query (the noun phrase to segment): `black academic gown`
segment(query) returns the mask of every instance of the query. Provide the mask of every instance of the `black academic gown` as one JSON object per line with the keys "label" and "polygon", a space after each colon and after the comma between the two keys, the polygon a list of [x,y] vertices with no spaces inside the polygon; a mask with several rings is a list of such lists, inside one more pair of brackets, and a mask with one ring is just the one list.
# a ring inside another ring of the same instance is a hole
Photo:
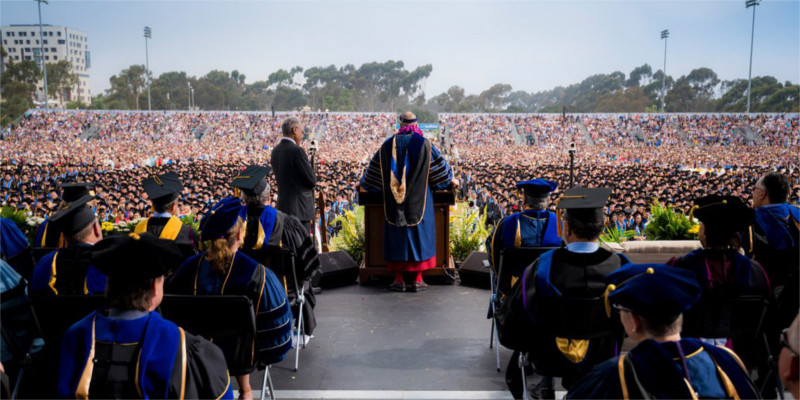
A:
{"label": "black academic gown", "polygon": [[[305,304],[303,310],[304,329],[306,335],[311,335],[316,327],[316,321],[314,310],[316,303],[315,295],[311,287],[311,280],[315,275],[320,273],[320,265],[316,248],[310,235],[300,220],[268,206],[248,207],[247,228],[244,242],[241,251],[268,268],[270,264],[268,251],[270,247],[285,247],[295,252],[295,270],[305,298]],[[299,316],[298,306],[294,305],[296,296],[293,290],[289,289],[287,295],[292,303],[292,312],[295,319]],[[265,236],[259,244],[259,226]],[[287,285],[290,289],[294,285]]]}
{"label": "black academic gown", "polygon": [[[615,338],[606,338],[592,339],[581,361],[577,363],[570,361],[555,344],[555,339],[539,330],[528,315],[533,313],[533,306],[537,296],[536,280],[541,256],[523,274],[522,278],[515,284],[497,312],[501,344],[515,351],[507,368],[506,381],[515,398],[522,398],[521,372],[517,364],[518,351],[527,351],[534,364],[542,364],[568,371],[562,378],[562,384],[567,388],[595,365],[615,355]],[[551,261],[549,280],[556,289],[564,296],[570,297],[591,298],[601,296],[606,289],[605,276],[628,262],[624,255],[613,253],[601,248],[592,253],[576,253],[563,248],[553,250]]]}

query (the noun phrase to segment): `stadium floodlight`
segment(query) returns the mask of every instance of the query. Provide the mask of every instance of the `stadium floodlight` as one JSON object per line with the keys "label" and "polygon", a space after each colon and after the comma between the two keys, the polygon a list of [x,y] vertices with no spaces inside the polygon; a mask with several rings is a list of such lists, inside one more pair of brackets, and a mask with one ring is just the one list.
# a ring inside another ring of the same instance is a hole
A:
{"label": "stadium floodlight", "polygon": [[191,93],[187,93],[188,101],[188,109],[191,110],[192,108],[192,99],[193,89],[190,82],[188,80],[187,82],[188,88],[190,92]]}
{"label": "stadium floodlight", "polygon": [[746,112],[749,113],[750,111],[751,87],[752,66],[753,54],[754,28],[756,6],[760,4],[760,0],[746,0],[746,8],[753,7],[753,12],[751,32],[751,45],[749,70],[748,79],[747,99]]}
{"label": "stadium floodlight", "polygon": [[662,109],[661,107],[662,114],[665,110],[665,101],[666,91],[665,87],[666,69],[667,44],[667,40],[669,36],[669,30],[662,30],[660,36],[662,40],[663,38],[665,42],[664,61],[662,72]]}
{"label": "stadium floodlight", "polygon": [[49,109],[48,95],[47,80],[47,76],[46,65],[44,55],[44,44],[41,13],[41,3],[49,4],[49,0],[35,0],[38,4],[39,27],[40,37],[39,39],[40,45],[39,57],[41,62],[41,68],[43,75],[44,97],[45,105],[45,109]]}
{"label": "stadium floodlight", "polygon": [[146,72],[148,95],[148,111],[151,111],[151,85],[149,65],[149,58],[148,39],[151,39],[151,34],[152,32],[150,27],[146,26],[144,28],[144,34],[146,46]]}

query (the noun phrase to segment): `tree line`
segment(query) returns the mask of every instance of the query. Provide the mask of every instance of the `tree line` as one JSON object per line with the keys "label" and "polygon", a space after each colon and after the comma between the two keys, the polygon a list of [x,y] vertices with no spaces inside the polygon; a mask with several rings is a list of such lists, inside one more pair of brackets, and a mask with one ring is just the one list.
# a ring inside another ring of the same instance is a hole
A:
{"label": "tree line", "polygon": [[[746,108],[747,79],[722,81],[711,68],[698,68],[676,79],[645,64],[635,68],[628,74],[618,71],[590,76],[578,83],[538,92],[515,91],[509,84],[497,83],[479,94],[467,94],[462,87],[454,86],[440,94],[426,99],[425,82],[434,69],[430,64],[409,70],[401,60],[370,62],[357,67],[351,64],[339,67],[334,65],[280,69],[248,84],[246,75],[237,70],[229,71],[213,70],[202,76],[191,76],[182,71],[165,72],[156,77],[150,75],[152,108],[158,110],[186,110],[192,105],[200,110],[282,111],[297,110],[307,107],[313,110],[374,112],[412,109],[423,116],[431,116],[438,112],[561,112],[564,107],[570,112],[656,112],[661,110],[662,99],[667,112],[744,112]],[[109,79],[110,89],[94,97],[91,104],[70,103],[69,108],[114,109],[147,109],[147,73],[145,65],[132,65]],[[4,123],[31,107],[36,84],[41,74],[37,65],[32,61],[13,62],[9,59],[2,77],[3,104],[2,111]],[[752,78],[751,112],[800,112],[800,86],[787,81],[783,83],[770,76]],[[48,64],[48,90],[62,97],[74,85],[69,74],[69,62]],[[662,97],[662,82],[667,95]]]}

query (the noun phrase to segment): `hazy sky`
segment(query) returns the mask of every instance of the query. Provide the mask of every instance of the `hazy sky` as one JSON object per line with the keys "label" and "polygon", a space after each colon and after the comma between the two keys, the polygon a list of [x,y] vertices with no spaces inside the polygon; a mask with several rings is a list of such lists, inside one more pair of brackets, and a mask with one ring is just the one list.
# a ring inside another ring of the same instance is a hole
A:
{"label": "hazy sky", "polygon": [[[229,71],[236,69],[247,75],[247,83],[265,79],[269,73],[279,68],[356,64],[393,59],[403,60],[409,69],[429,62],[434,68],[425,88],[428,98],[458,84],[469,93],[480,92],[495,83],[510,83],[515,90],[537,91],[578,82],[591,74],[620,70],[627,74],[636,66],[649,62],[654,70],[662,68],[665,41],[658,39],[661,29],[670,29],[666,72],[676,78],[696,67],[711,67],[723,79],[747,78],[752,10],[745,8],[745,0],[701,1],[449,1],[427,2],[349,1],[80,1],[52,0],[42,8],[43,23],[66,26],[87,32],[91,54],[91,87],[94,94],[109,88],[109,77],[130,65],[145,62],[144,25],[152,27],[154,37],[150,42],[150,66],[156,77],[165,71],[182,70],[191,75],[202,75],[213,69]],[[764,0],[756,12],[753,76],[772,75],[781,81],[800,82],[800,1]],[[1,0],[0,5],[0,25],[38,23],[36,2],[29,0]]]}

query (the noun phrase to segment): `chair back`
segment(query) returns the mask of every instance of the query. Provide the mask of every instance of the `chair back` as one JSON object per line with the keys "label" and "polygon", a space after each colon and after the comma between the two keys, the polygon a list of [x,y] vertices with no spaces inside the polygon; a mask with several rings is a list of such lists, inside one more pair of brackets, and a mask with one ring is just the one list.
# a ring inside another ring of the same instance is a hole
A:
{"label": "chair back", "polygon": [[761,330],[768,307],[768,300],[764,296],[752,296],[720,297],[710,297],[702,299],[690,309],[683,313],[683,323],[681,336],[699,338],[724,338],[737,337],[755,339]]}
{"label": "chair back", "polygon": [[37,318],[42,330],[46,345],[54,344],[60,347],[61,340],[65,332],[74,324],[92,312],[107,306],[107,301],[104,296],[66,295],[60,295],[58,296],[37,296],[33,298],[33,305]]}
{"label": "chair back", "polygon": [[255,317],[251,300],[247,297],[242,295],[205,295],[201,296],[165,294],[160,307],[161,314],[166,319],[175,323],[190,333],[208,338],[245,335],[251,338],[255,335]]}
{"label": "chair back", "polygon": [[516,248],[511,247],[503,249],[500,257],[498,271],[498,294],[508,294],[511,288],[512,277],[520,277],[526,268],[530,265],[542,254],[550,250],[556,249],[558,247],[524,247]]}
{"label": "chair back", "polygon": [[1,294],[0,301],[0,330],[2,334],[2,349],[4,362],[11,360],[18,363],[25,355],[38,351],[36,340],[42,337],[41,330],[31,303],[26,293],[26,282],[22,279],[19,285]]}
{"label": "chair back", "polygon": [[295,266],[295,252],[285,247],[269,246],[267,248],[266,266],[283,282],[285,278],[287,285],[287,292],[294,293],[302,293],[300,286],[302,283],[298,281]]}

